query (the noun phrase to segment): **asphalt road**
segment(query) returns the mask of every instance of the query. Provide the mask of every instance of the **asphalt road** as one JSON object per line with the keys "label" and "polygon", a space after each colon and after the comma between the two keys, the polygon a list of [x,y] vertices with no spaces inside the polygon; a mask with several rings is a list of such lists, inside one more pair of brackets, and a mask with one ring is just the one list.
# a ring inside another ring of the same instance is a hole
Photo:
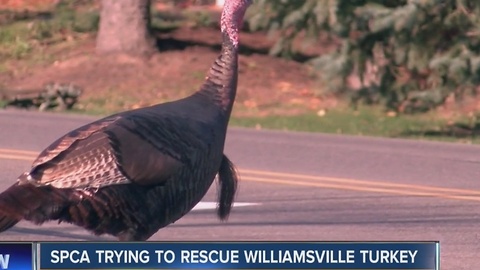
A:
{"label": "asphalt road", "polygon": [[[204,203],[176,223],[159,231],[149,240],[340,240],[344,241],[387,240],[438,240],[441,244],[441,269],[477,269],[480,264],[480,146],[386,139],[251,130],[232,128],[228,134],[226,153],[240,169],[241,183],[236,206],[227,224],[219,222],[209,204]],[[68,131],[94,119],[90,117],[7,111],[0,111],[0,190],[4,189],[14,181],[19,174],[28,169],[35,155],[54,140]],[[110,237],[95,237],[76,227],[64,224],[48,223],[40,227],[22,221],[14,228],[0,235],[0,240],[110,240]],[[215,186],[203,201],[212,203],[215,199]]]}

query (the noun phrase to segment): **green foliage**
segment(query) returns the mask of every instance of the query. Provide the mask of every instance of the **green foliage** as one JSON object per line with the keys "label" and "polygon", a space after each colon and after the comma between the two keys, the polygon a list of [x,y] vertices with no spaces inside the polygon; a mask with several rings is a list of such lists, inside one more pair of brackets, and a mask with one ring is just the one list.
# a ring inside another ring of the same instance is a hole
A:
{"label": "green foliage", "polygon": [[256,13],[249,18],[253,29],[267,29],[274,32],[280,31],[281,36],[270,52],[276,55],[288,56],[292,54],[292,42],[296,36],[305,34],[316,39],[323,30],[340,39],[342,46],[334,53],[318,57],[310,63],[320,70],[322,77],[331,89],[339,93],[349,94],[355,102],[382,103],[392,109],[404,112],[413,112],[426,111],[445,102],[448,97],[459,99],[468,94],[475,94],[480,81],[480,2],[475,0],[391,0],[387,1],[375,0],[287,0],[277,1],[259,0],[257,8],[266,11]]}
{"label": "green foliage", "polygon": [[386,116],[382,109],[377,106],[360,106],[355,110],[345,108],[337,109],[327,112],[325,116],[320,117],[315,114],[307,114],[287,116],[283,115],[272,115],[264,117],[237,117],[233,116],[231,120],[231,125],[254,128],[271,129],[290,131],[318,132],[327,133],[398,138],[419,139],[480,144],[480,122],[477,116],[464,116],[451,118],[451,122],[433,112],[426,113],[421,115],[415,115],[401,114],[394,117]]}
{"label": "green foliage", "polygon": [[450,123],[445,119],[432,112],[419,115],[409,115],[403,114],[393,117],[386,116],[382,109],[377,106],[359,106],[357,110],[344,108],[328,111],[325,116],[320,117],[315,114],[311,114],[287,116],[278,116],[274,115],[263,117],[232,117],[231,124],[235,126],[293,131],[321,132],[325,133],[402,138],[427,139],[431,140],[450,141],[469,143],[480,143],[478,136],[480,129],[480,124],[475,117],[460,117],[452,119],[454,123]]}
{"label": "green foliage", "polygon": [[[6,23],[0,27],[0,59],[6,59],[10,58],[19,59],[27,56],[42,44],[50,44],[65,40],[76,33],[91,32],[96,31],[98,27],[99,19],[98,11],[79,11],[71,4],[75,2],[62,1],[51,14],[39,16],[34,14],[30,17],[20,17],[21,19],[11,21]],[[8,17],[16,18],[13,11],[5,11],[13,14]]]}
{"label": "green foliage", "polygon": [[99,20],[99,14],[97,10],[87,11],[77,11],[72,3],[75,2],[61,1],[57,6],[53,12],[52,19],[40,20],[35,21],[32,30],[32,34],[35,38],[40,40],[52,38],[59,35],[64,35],[70,33],[75,33],[92,32],[98,30]]}
{"label": "green foliage", "polygon": [[72,29],[76,32],[92,32],[97,31],[100,19],[100,17],[98,11],[89,11],[91,12],[76,13],[74,17],[74,21]]}
{"label": "green foliage", "polygon": [[215,22],[212,20],[212,16],[210,15],[208,11],[192,11],[190,12],[184,12],[185,20],[191,22],[191,23],[193,27],[208,27],[213,26]]}
{"label": "green foliage", "polygon": [[151,13],[151,19],[150,26],[153,30],[166,32],[174,30],[180,27],[182,23],[182,16],[168,11],[161,11],[153,9]]}
{"label": "green foliage", "polygon": [[11,58],[17,59],[21,58],[31,51],[32,47],[28,40],[28,36],[29,34],[27,26],[25,23],[15,23],[5,27],[0,27],[0,59]]}
{"label": "green foliage", "polygon": [[248,19],[252,30],[268,29],[272,35],[281,29],[282,34],[271,50],[271,54],[276,55],[281,55],[285,57],[291,57],[293,52],[292,49],[292,42],[296,35],[305,30],[309,37],[314,39],[321,29],[329,29],[330,26],[335,24],[336,19],[334,10],[337,0],[320,1],[314,0],[281,0],[277,1],[261,0],[257,0],[249,13],[252,14]]}
{"label": "green foliage", "polygon": [[164,31],[162,32],[171,31],[177,29],[183,25],[189,27],[193,28],[210,27],[215,26],[217,22],[212,18],[211,11],[201,10],[191,10],[187,9],[179,11],[175,10],[156,10],[154,9],[151,14],[151,28],[158,31]]}

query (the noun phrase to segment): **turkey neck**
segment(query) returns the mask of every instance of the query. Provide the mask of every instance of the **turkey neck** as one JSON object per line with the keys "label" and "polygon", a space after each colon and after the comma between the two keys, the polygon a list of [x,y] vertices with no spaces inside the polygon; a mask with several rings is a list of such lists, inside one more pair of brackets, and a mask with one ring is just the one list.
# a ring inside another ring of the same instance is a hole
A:
{"label": "turkey neck", "polygon": [[208,98],[225,113],[228,118],[230,116],[235,98],[237,87],[238,52],[237,45],[233,43],[231,38],[227,32],[222,32],[223,39],[221,52],[211,67],[209,71],[205,82],[196,94]]}

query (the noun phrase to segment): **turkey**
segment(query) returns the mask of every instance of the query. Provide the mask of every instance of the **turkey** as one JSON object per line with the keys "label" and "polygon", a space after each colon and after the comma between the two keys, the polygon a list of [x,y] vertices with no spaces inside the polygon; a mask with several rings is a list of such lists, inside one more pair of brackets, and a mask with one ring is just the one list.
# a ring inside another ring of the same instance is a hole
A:
{"label": "turkey", "polygon": [[202,199],[217,176],[219,181],[218,204],[218,217],[225,220],[230,213],[236,190],[237,178],[233,164],[223,153],[227,127],[235,98],[237,85],[238,33],[245,13],[252,0],[226,0],[221,17],[222,51],[211,67],[204,83],[198,91],[184,99],[119,113],[91,123],[72,131],[60,138],[44,150],[33,163],[30,171],[23,173],[12,186],[0,194],[0,232],[10,228],[23,219],[39,224],[51,220],[75,224],[97,235],[110,234],[122,241],[145,241],[159,230],[185,215]]}

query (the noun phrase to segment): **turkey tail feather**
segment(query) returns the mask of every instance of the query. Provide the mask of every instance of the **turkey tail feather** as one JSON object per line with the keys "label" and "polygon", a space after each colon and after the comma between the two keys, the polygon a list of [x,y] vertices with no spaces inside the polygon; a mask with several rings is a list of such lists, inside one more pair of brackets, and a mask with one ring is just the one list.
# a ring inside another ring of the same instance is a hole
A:
{"label": "turkey tail feather", "polygon": [[65,190],[56,189],[50,186],[38,187],[28,184],[18,185],[20,184],[15,184],[2,193],[0,195],[0,232],[7,230],[23,219],[29,220],[35,223],[40,224],[48,220],[56,219],[61,212],[68,204],[69,198],[69,192]]}
{"label": "turkey tail feather", "polygon": [[234,200],[237,188],[238,179],[236,171],[234,166],[232,162],[224,155],[219,169],[218,178],[220,186],[218,197],[218,215],[221,220],[227,219],[230,213]]}
{"label": "turkey tail feather", "polygon": [[0,213],[0,232],[3,232],[9,229],[15,225],[21,220],[11,216],[9,216],[3,213]]}

